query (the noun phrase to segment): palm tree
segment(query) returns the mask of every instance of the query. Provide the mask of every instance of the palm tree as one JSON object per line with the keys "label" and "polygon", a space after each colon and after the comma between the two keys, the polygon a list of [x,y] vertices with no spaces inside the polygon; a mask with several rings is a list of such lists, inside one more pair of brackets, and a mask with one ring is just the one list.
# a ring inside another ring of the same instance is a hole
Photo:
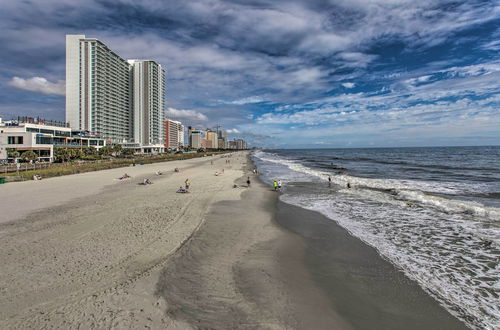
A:
{"label": "palm tree", "polygon": [[112,148],[114,155],[117,156],[121,153],[123,148],[122,145],[118,144],[117,144],[112,147]]}
{"label": "palm tree", "polygon": [[19,158],[20,154],[17,150],[10,148],[8,150],[7,148],[7,153],[9,158],[14,158],[14,160],[18,158]]}
{"label": "palm tree", "polygon": [[55,150],[55,157],[60,160],[64,163],[65,161],[69,160],[70,156],[70,154],[67,148],[59,147],[58,146]]}
{"label": "palm tree", "polygon": [[126,157],[131,156],[133,156],[135,154],[135,150],[131,148],[125,148],[121,153],[122,155]]}
{"label": "palm tree", "polygon": [[21,154],[21,159],[25,160],[23,161],[28,161],[30,162],[36,160],[38,157],[36,153],[30,150],[28,151],[26,151]]}

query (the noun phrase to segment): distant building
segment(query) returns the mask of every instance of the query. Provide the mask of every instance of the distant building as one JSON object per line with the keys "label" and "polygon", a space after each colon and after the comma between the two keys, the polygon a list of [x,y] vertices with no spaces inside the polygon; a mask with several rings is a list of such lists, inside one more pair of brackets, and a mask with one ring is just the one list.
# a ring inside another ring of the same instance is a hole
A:
{"label": "distant building", "polygon": [[17,151],[21,154],[26,151],[33,151],[38,157],[38,161],[46,161],[50,162],[54,161],[54,153],[56,147],[84,149],[85,148],[92,147],[99,149],[106,145],[105,139],[87,132],[73,131],[66,122],[48,121],[27,117],[23,117],[16,120],[0,122],[0,160],[4,160],[8,159],[8,150]]}
{"label": "distant building", "polygon": [[201,148],[206,149],[211,149],[213,148],[212,143],[212,141],[208,139],[207,140],[206,138],[201,140]]}
{"label": "distant building", "polygon": [[231,141],[226,142],[228,143],[228,145],[227,149],[231,149],[242,150],[248,149],[248,146],[246,142],[242,139],[235,139]]}
{"label": "distant building", "polygon": [[202,148],[203,133],[201,130],[197,130],[191,127],[190,126],[188,130],[189,140],[189,147],[193,149],[198,149]]}
{"label": "distant building", "polygon": [[226,145],[225,140],[226,139],[220,138],[218,140],[218,145],[219,149],[226,149]]}
{"label": "distant building", "polygon": [[169,119],[165,119],[165,147],[172,149],[177,149],[184,146],[184,127],[181,122]]}
{"label": "distant building", "polygon": [[210,141],[209,145],[211,146],[209,147],[206,148],[214,149],[218,149],[218,135],[216,131],[208,130],[206,132],[206,139]]}

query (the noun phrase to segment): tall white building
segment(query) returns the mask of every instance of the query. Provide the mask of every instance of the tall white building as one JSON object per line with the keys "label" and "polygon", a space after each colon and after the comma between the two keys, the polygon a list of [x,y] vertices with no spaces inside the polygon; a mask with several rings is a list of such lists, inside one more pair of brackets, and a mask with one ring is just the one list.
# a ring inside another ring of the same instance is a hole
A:
{"label": "tall white building", "polygon": [[83,35],[66,35],[66,120],[73,130],[86,131],[98,134],[114,143],[118,143],[141,152],[163,152],[165,135],[164,128],[165,79],[165,70],[157,62],[150,60],[134,60],[126,61],[112,51],[102,42],[94,38],[87,38]]}
{"label": "tall white building", "polygon": [[133,123],[132,118],[130,64],[112,51],[102,42],[94,38],[87,38],[83,35],[66,35],[66,121],[70,123],[70,127],[75,130],[86,131],[99,134],[115,143],[129,142],[133,137]]}
{"label": "tall white building", "polygon": [[144,149],[152,149],[163,148],[165,132],[164,131],[164,118],[165,72],[161,65],[151,60],[128,60],[132,67],[133,87],[133,142],[138,144]]}
{"label": "tall white building", "polygon": [[184,126],[181,122],[169,119],[165,119],[165,147],[167,148],[176,149],[184,146]]}

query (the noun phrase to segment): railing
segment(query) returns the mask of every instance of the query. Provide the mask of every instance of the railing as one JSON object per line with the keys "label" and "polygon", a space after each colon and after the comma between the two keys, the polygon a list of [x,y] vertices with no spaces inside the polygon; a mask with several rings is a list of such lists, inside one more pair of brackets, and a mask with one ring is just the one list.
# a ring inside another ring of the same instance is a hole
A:
{"label": "railing", "polygon": [[[42,169],[51,167],[55,165],[59,165],[60,166],[61,164],[50,163],[48,162],[46,163],[34,163],[32,164],[28,163],[8,164],[1,164],[0,167],[0,175],[3,173],[10,173],[20,171],[24,171]],[[19,164],[19,168],[17,167],[18,165]]]}

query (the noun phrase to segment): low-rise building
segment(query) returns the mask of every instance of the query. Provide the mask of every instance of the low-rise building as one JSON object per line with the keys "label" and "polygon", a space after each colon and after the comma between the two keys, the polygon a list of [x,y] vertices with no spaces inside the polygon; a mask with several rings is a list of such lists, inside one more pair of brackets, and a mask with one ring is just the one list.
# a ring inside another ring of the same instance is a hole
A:
{"label": "low-rise building", "polygon": [[16,120],[5,121],[0,124],[0,160],[7,160],[9,151],[16,151],[21,154],[26,151],[32,151],[37,155],[38,161],[46,161],[50,162],[54,161],[55,147],[72,148],[82,148],[92,147],[99,149],[106,145],[106,141],[102,137],[90,134],[89,132],[73,131],[66,122],[49,121],[36,118],[23,117]]}

